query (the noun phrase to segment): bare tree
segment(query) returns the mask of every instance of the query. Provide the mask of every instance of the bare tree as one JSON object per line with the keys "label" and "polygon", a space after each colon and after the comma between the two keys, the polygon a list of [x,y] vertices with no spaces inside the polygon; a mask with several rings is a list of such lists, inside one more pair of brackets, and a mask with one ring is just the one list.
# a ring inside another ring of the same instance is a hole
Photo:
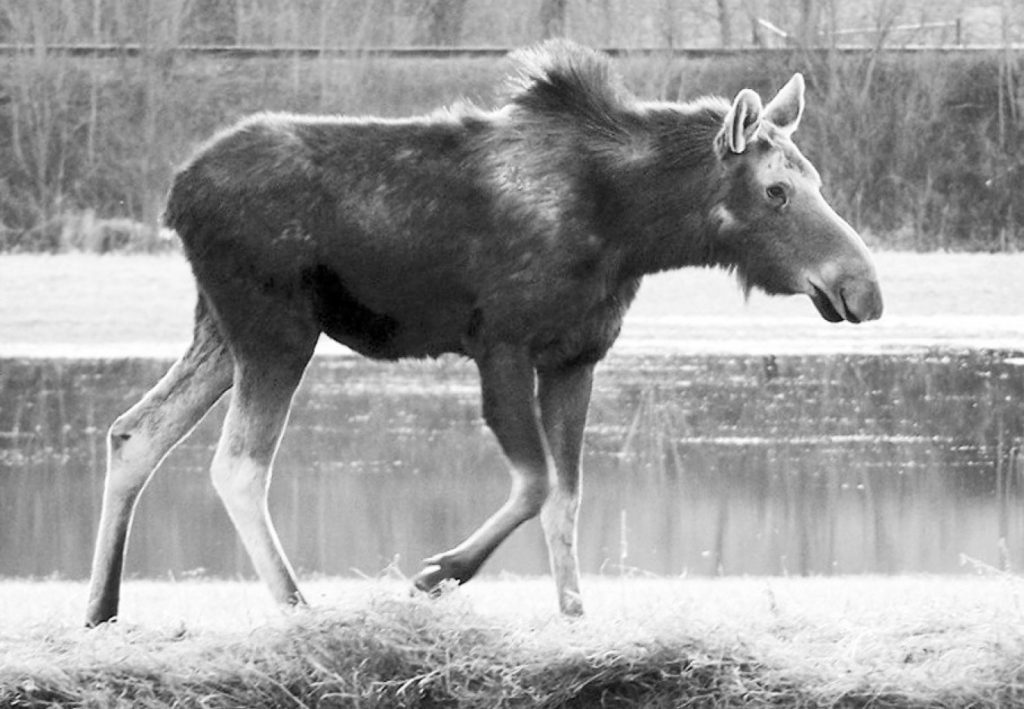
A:
{"label": "bare tree", "polygon": [[13,41],[32,48],[13,56],[5,67],[4,96],[6,102],[5,141],[10,151],[4,177],[5,188],[0,196],[5,222],[41,223],[56,215],[65,200],[68,169],[78,144],[71,119],[77,113],[75,86],[71,76],[72,66],[66,56],[51,56],[45,51],[48,45],[71,40],[72,25],[62,7],[52,2],[21,3],[5,0],[0,6],[0,16]]}
{"label": "bare tree", "polygon": [[541,32],[542,38],[547,38],[561,36],[565,34],[566,22],[566,16],[568,0],[542,0],[540,11],[540,16]]}
{"label": "bare tree", "polygon": [[800,11],[798,31],[798,40],[803,47],[809,47],[816,46],[818,42],[820,24],[821,4],[816,0],[800,0]]}
{"label": "bare tree", "polygon": [[203,44],[231,45],[237,43],[239,34],[237,0],[192,0],[187,9],[188,13],[183,30],[187,41]]}
{"label": "bare tree", "polygon": [[721,47],[731,47],[733,43],[731,11],[727,0],[716,0],[718,21],[720,30]]}
{"label": "bare tree", "polygon": [[751,43],[755,46],[763,46],[764,43],[759,22],[760,18],[760,7],[759,0],[741,0],[741,5],[745,16],[749,24],[751,33],[750,38]]}
{"label": "bare tree", "polygon": [[419,19],[422,24],[419,33],[422,43],[437,46],[456,46],[461,39],[467,0],[427,0],[419,5]]}

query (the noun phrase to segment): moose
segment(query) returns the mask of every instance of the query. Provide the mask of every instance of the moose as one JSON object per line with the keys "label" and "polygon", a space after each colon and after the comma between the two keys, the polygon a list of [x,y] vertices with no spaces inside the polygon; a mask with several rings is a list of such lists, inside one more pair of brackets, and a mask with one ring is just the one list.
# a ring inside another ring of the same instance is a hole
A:
{"label": "moose", "polygon": [[770,294],[807,294],[824,320],[857,323],[880,317],[883,305],[875,269],[861,237],[825,202],[819,174],[792,141],[804,108],[805,80],[796,73],[766,105],[753,90],[742,89],[732,101],[708,97],[685,103],[641,100],[628,91],[606,55],[560,39],[513,53],[507,101],[490,111],[466,102],[422,117],[395,119],[260,113],[213,137],[175,174],[164,218],[180,239],[197,284],[193,342],[151,391],[112,424],[108,434],[108,460],[86,620],[90,627],[117,617],[124,555],[137,498],[165,456],[229,389],[231,398],[211,465],[212,480],[259,576],[281,604],[305,604],[268,513],[267,494],[273,461],[292,401],[321,332],[363,356],[386,360],[456,353],[472,360],[479,372],[483,416],[510,464],[511,490],[506,502],[463,542],[426,560],[412,583],[429,593],[448,580],[466,583],[513,530],[539,514],[562,613],[582,614],[576,544],[582,444],[595,366],[612,346],[644,275],[692,265],[733,270],[746,293],[756,287]]}

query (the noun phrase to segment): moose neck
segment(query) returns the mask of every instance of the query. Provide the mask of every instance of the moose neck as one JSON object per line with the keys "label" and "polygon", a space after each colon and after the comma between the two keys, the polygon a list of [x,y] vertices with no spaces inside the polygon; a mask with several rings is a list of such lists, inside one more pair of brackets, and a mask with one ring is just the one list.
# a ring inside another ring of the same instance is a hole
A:
{"label": "moose neck", "polygon": [[601,172],[604,182],[599,218],[613,240],[623,250],[623,274],[634,277],[681,267],[722,265],[715,248],[717,225],[711,215],[714,205],[722,200],[726,187],[720,160],[715,151],[714,142],[722,121],[722,107],[715,103],[692,105],[671,105],[648,108],[642,104],[637,114],[635,141],[642,138],[649,149],[642,157],[630,162],[606,162]]}

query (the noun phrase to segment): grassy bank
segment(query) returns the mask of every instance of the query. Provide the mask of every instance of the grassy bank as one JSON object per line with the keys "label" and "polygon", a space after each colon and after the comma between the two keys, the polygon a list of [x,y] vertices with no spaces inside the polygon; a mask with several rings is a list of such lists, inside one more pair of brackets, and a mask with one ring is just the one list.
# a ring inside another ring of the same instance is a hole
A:
{"label": "grassy bank", "polygon": [[404,581],[322,580],[309,585],[314,610],[282,615],[268,605],[263,589],[243,582],[128,583],[123,599],[128,621],[87,633],[78,626],[85,586],[66,582],[11,582],[0,585],[4,625],[0,638],[0,703],[46,704],[230,706],[668,706],[1001,706],[1024,699],[1024,639],[1020,580],[1002,575],[951,578],[585,579],[588,617],[574,622],[556,616],[550,578],[475,582],[435,602],[408,596]]}

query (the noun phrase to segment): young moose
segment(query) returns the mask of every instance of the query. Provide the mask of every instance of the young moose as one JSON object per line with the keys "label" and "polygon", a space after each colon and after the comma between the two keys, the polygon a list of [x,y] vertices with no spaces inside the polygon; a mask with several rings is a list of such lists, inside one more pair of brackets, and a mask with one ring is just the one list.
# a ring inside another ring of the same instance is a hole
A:
{"label": "young moose", "polygon": [[859,322],[880,317],[882,302],[874,268],[860,237],[821,197],[819,175],[791,141],[804,107],[804,81],[796,74],[765,107],[751,90],[742,90],[732,103],[713,98],[685,104],[641,101],[626,92],[604,56],[563,41],[515,54],[517,73],[507,105],[490,112],[466,106],[406,121],[260,114],[215,137],[177,174],[165,219],[179,234],[198,284],[193,344],[156,386],[111,426],[103,507],[92,571],[88,624],[116,617],[126,541],[137,497],[164,456],[229,388],[233,393],[212,465],[212,479],[259,575],[282,604],[304,601],[268,516],[266,501],[271,466],[295,391],[321,332],[367,357],[390,359],[458,353],[475,361],[481,379],[483,415],[511,464],[512,484],[508,500],[460,545],[426,560],[414,584],[428,591],[447,579],[467,582],[512,530],[540,513],[563,613],[582,613],[576,545],[581,446],[595,363],[606,356],[644,274],[687,266],[718,266],[735,271],[746,291],[756,286],[771,294],[807,294],[825,320]]}

